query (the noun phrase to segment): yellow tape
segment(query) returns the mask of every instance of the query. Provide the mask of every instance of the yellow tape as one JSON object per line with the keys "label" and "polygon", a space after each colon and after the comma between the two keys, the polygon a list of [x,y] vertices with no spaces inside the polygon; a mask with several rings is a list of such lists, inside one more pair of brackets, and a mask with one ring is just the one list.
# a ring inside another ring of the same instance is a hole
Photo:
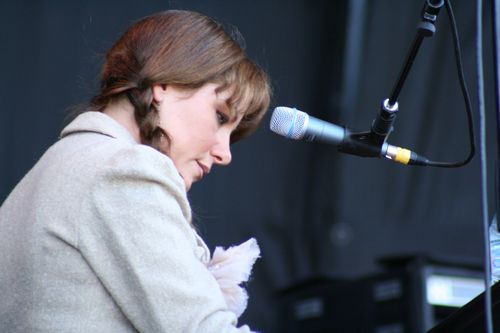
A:
{"label": "yellow tape", "polygon": [[410,150],[398,147],[395,159],[395,161],[404,164],[408,164],[410,160],[411,156],[411,152]]}

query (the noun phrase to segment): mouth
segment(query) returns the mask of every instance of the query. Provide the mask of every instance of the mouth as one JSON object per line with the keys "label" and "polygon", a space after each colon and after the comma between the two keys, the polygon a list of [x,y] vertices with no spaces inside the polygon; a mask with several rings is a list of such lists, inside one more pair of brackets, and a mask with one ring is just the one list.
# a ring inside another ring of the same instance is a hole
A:
{"label": "mouth", "polygon": [[200,178],[197,180],[200,180],[210,172],[210,168],[202,163],[201,162],[197,162],[197,163],[200,168],[200,174],[198,178]]}

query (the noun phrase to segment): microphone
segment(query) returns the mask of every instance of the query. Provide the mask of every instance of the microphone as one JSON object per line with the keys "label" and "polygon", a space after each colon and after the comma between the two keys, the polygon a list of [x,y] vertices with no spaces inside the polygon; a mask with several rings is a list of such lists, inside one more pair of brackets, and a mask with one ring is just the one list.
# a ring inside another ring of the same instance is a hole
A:
{"label": "microphone", "polygon": [[285,137],[297,140],[305,139],[307,141],[317,141],[329,144],[338,145],[345,139],[345,130],[344,128],[310,116],[306,113],[293,108],[280,106],[275,108],[272,115],[270,125],[270,129],[274,132]]}
{"label": "microphone", "polygon": [[336,146],[339,151],[350,154],[363,157],[384,157],[393,161],[408,165],[419,165],[423,166],[427,165],[429,161],[424,157],[418,155],[410,150],[388,144],[385,140],[380,141],[380,134],[373,131],[364,132],[354,132],[347,128],[336,125],[311,116],[304,112],[293,108],[279,106],[274,109],[270,123],[270,130],[287,138],[312,142],[319,142]]}

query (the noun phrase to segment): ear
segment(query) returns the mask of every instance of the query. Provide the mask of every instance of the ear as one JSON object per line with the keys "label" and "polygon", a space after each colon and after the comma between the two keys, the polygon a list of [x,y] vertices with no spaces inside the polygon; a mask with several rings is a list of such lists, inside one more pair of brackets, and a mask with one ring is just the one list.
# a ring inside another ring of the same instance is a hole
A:
{"label": "ear", "polygon": [[153,98],[155,102],[160,103],[163,99],[166,92],[167,86],[164,84],[154,84],[152,88],[153,96]]}

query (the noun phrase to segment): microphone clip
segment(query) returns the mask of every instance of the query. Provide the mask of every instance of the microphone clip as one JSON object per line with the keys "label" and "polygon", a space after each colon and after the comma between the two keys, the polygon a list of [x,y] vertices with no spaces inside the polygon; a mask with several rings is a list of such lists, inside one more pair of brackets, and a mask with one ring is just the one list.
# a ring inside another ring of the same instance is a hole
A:
{"label": "microphone clip", "polygon": [[393,124],[397,115],[399,109],[397,100],[392,106],[389,99],[385,99],[382,103],[381,107],[377,116],[373,122],[371,128],[371,132],[373,136],[373,140],[379,145],[383,145],[386,141],[389,135],[393,129]]}
{"label": "microphone clip", "polygon": [[390,133],[393,129],[393,125],[398,111],[398,104],[396,101],[392,106],[389,102],[389,99],[385,99],[382,103],[381,107],[377,116],[373,122],[370,131],[360,132],[353,132],[346,128],[344,138],[338,150],[342,152],[364,157],[379,157],[384,156],[387,149],[386,141]]}

